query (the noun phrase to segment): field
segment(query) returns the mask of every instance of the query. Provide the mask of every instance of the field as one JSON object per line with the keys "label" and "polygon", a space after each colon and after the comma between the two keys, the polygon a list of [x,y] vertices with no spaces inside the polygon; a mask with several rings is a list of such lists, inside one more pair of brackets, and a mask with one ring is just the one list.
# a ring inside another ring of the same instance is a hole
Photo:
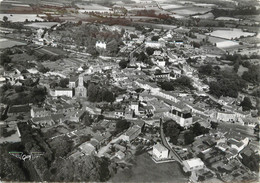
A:
{"label": "field", "polygon": [[76,6],[81,9],[94,11],[98,10],[96,11],[105,10],[109,10],[110,8],[96,4],[89,4],[77,3]]}
{"label": "field", "polygon": [[208,13],[207,13],[203,15],[196,15],[192,17],[194,18],[207,19],[213,19],[214,17],[214,15],[210,12]]}
{"label": "field", "polygon": [[240,64],[237,74],[241,77],[244,72],[249,70],[247,69],[249,68],[244,67],[241,65]]}
{"label": "field", "polygon": [[195,6],[206,7],[216,7],[217,5],[216,4],[212,4],[200,3],[196,3],[192,4]]}
{"label": "field", "polygon": [[8,39],[2,38],[0,38],[0,49],[10,48],[14,46],[27,45],[24,43]]}
{"label": "field", "polygon": [[240,47],[239,43],[234,41],[224,40],[226,41],[219,42],[217,43],[217,47],[222,48],[238,47]]}
{"label": "field", "polygon": [[231,29],[229,30],[216,30],[210,33],[207,33],[207,35],[210,35],[216,37],[227,39],[232,40],[230,39],[240,38],[240,36],[248,37],[249,36],[254,36],[255,34],[256,33],[244,32],[240,29]]}
{"label": "field", "polygon": [[183,6],[182,5],[170,4],[160,4],[161,8],[166,10],[170,9],[183,8]]}
{"label": "field", "polygon": [[[43,21],[43,19],[39,17],[37,17],[37,14],[0,14],[0,19],[2,20],[4,16],[8,17],[8,20],[12,22],[24,22],[27,18],[28,20],[29,21],[33,21],[37,20],[39,21]],[[38,15],[41,16],[45,16],[43,15]]]}
{"label": "field", "polygon": [[37,22],[33,23],[24,25],[28,27],[39,28],[50,28],[55,25],[59,23],[56,22]]}
{"label": "field", "polygon": [[180,169],[179,164],[176,162],[157,164],[151,159],[147,153],[146,153],[135,157],[135,158],[133,162],[133,167],[128,169],[121,170],[113,177],[108,181],[111,182],[177,182],[175,183],[187,182],[187,180]]}
{"label": "field", "polygon": [[173,10],[171,10],[171,12],[179,15],[190,16],[188,15],[203,14],[209,12],[211,9],[212,8],[202,7],[186,7],[182,8]]}
{"label": "field", "polygon": [[216,20],[220,20],[229,21],[238,21],[241,19],[229,17],[219,17],[217,18],[216,19]]}

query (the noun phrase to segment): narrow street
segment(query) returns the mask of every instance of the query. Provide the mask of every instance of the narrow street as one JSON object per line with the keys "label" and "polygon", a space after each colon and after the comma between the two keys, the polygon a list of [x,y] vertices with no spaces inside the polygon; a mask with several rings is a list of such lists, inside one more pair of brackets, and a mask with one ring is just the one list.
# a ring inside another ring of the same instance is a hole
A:
{"label": "narrow street", "polygon": [[177,153],[178,152],[173,151],[175,150],[171,148],[168,143],[166,139],[163,131],[163,126],[161,121],[160,124],[160,133],[162,141],[162,144],[171,152],[172,152],[173,157],[174,155],[174,159],[180,163],[182,163],[182,159],[181,158]]}

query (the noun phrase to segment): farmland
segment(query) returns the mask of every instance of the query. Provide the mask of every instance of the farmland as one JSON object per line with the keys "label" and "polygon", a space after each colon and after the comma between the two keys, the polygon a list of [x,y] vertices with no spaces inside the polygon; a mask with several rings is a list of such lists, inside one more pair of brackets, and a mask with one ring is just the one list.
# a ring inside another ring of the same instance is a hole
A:
{"label": "farmland", "polygon": [[207,19],[213,19],[214,17],[214,15],[210,12],[202,15],[196,15],[192,17],[194,18]]}
{"label": "farmland", "polygon": [[182,5],[170,4],[160,4],[161,8],[167,10],[168,9],[172,9],[183,8],[183,6]]}
{"label": "farmland", "polygon": [[59,24],[56,22],[36,22],[34,23],[24,25],[27,27],[40,28],[51,28],[53,26]]}
{"label": "farmland", "polygon": [[207,33],[207,35],[208,35],[221,38],[227,39],[232,40],[230,39],[240,38],[242,36],[246,37],[250,36],[254,36],[255,34],[256,33],[244,32],[240,29],[230,29],[228,30],[216,30],[210,33]]}
{"label": "farmland", "polygon": [[10,48],[14,46],[27,45],[24,43],[8,39],[2,38],[0,38],[0,49]]}
{"label": "farmland", "polygon": [[217,18],[216,19],[216,20],[220,20],[229,21],[238,21],[241,19],[229,17],[219,17]]}
{"label": "farmland", "polygon": [[44,16],[45,15],[41,15],[37,16],[37,14],[0,14],[0,19],[2,20],[5,15],[7,17],[9,21],[14,22],[23,22],[27,19],[29,21],[35,21],[35,20],[39,21],[43,21],[42,17],[41,19],[40,16]]}
{"label": "farmland", "polygon": [[77,6],[77,7],[81,9],[95,11],[105,10],[109,10],[110,8],[100,5],[96,4],[85,4],[79,3],[75,5]]}
{"label": "farmland", "polygon": [[190,15],[201,14],[209,12],[211,9],[212,8],[196,7],[185,7],[183,8],[171,10],[171,12],[179,15],[190,16]]}

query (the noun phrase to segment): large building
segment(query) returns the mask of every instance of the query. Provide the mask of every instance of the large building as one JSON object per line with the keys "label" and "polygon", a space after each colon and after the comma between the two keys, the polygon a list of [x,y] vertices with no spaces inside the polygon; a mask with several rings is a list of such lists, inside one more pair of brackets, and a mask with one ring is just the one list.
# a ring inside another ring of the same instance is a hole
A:
{"label": "large building", "polygon": [[192,114],[191,115],[191,110],[189,109],[181,103],[177,103],[169,101],[170,103],[171,109],[170,111],[165,113],[166,116],[171,118],[176,121],[179,125],[185,128],[188,128],[191,124],[192,126],[193,121]]}
{"label": "large building", "polygon": [[34,107],[32,107],[31,110],[31,116],[32,118],[43,117],[50,116],[51,114],[51,112],[46,110],[42,108]]}

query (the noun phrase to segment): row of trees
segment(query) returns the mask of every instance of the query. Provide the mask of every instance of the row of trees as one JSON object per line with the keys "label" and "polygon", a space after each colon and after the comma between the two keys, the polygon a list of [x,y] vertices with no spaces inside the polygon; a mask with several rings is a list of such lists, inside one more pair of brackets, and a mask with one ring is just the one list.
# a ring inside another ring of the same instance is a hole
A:
{"label": "row of trees", "polygon": [[210,93],[218,97],[223,96],[227,96],[235,98],[238,96],[238,92],[242,91],[242,89],[246,87],[246,82],[238,76],[236,74],[232,73],[224,72],[224,71],[217,77],[217,81],[213,81],[209,83],[210,91]]}
{"label": "row of trees", "polygon": [[177,88],[181,88],[185,89],[186,88],[193,89],[192,83],[191,79],[186,76],[181,76],[183,77],[178,78],[175,80],[170,81],[166,81],[159,83],[158,83],[162,89],[166,90],[167,91],[174,91],[176,87]]}
{"label": "row of trees", "polygon": [[204,134],[209,133],[209,129],[202,126],[198,123],[196,123],[189,128],[189,130],[183,131],[185,130],[181,126],[174,121],[170,120],[163,124],[163,128],[164,132],[167,137],[170,137],[170,142],[176,145],[180,143],[179,142],[178,140],[181,133],[182,132],[184,131],[184,142],[185,145],[188,145],[194,142],[194,138],[197,136]]}

